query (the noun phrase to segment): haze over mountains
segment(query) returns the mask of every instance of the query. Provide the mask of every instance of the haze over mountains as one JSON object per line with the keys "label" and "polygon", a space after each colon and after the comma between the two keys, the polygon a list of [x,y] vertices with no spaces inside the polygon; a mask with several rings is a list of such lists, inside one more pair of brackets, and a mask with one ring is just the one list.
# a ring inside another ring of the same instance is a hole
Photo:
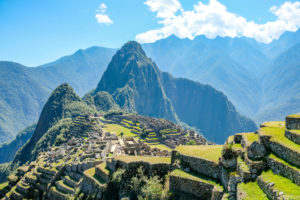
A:
{"label": "haze over mountains", "polygon": [[[157,41],[156,43],[143,45],[145,52],[156,63],[160,70],[170,72],[176,77],[183,77],[198,81],[201,83],[208,84],[224,93],[241,114],[252,118],[257,122],[268,120],[280,119],[289,113],[300,112],[298,91],[299,78],[299,52],[300,32],[286,32],[281,38],[267,45],[261,44],[253,40],[245,38],[224,38],[208,39],[201,36],[192,41],[177,38],[173,36],[164,40]],[[64,57],[54,62],[35,68],[29,68],[16,63],[8,62],[0,62],[0,89],[1,93],[0,102],[0,143],[11,139],[22,129],[36,122],[41,111],[51,91],[58,85],[64,82],[69,83],[81,97],[96,86],[116,50],[102,47],[93,47],[85,50],[80,50],[72,55]],[[168,105],[172,99],[168,93],[172,93],[172,89],[161,93],[162,105]],[[167,80],[168,75],[162,72],[158,88],[164,88],[163,82]],[[169,108],[170,116],[181,118],[178,110],[174,116],[171,110],[176,110],[174,101]],[[178,87],[179,81],[184,79],[178,79],[170,85]],[[120,87],[124,92],[126,88]]]}

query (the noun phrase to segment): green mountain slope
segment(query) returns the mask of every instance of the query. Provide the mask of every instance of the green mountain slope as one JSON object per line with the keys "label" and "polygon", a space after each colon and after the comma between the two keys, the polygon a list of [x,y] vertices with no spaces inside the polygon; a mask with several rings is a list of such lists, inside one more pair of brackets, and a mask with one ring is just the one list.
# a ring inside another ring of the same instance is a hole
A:
{"label": "green mountain slope", "polygon": [[31,137],[34,132],[36,125],[37,124],[34,124],[26,128],[22,131],[11,141],[7,143],[2,144],[0,147],[0,164],[3,163],[10,162],[14,157],[16,153]]}
{"label": "green mountain slope", "polygon": [[209,85],[205,85],[183,78],[175,78],[167,73],[162,73],[162,81],[167,95],[171,100],[178,116],[181,120],[191,126],[199,128],[205,137],[209,140],[218,143],[223,143],[229,134],[236,132],[251,131],[257,130],[254,122],[238,113],[233,105],[224,94],[216,90]]}
{"label": "green mountain slope", "polygon": [[129,42],[122,47],[113,58],[97,87],[96,92],[103,90],[109,92],[121,107],[130,111],[149,116],[160,117],[177,122],[182,121],[189,125],[197,127],[203,132],[205,137],[221,144],[227,136],[237,131],[253,131],[257,128],[254,122],[240,115],[224,94],[207,85],[205,85],[185,79],[176,79],[166,73],[161,73],[155,64],[148,58],[139,44],[135,42]]}
{"label": "green mountain slope", "polygon": [[76,102],[80,102],[81,100],[80,98],[68,84],[62,84],[54,90],[45,105],[42,111],[35,130],[31,138],[18,152],[14,160],[18,162],[23,163],[30,160],[32,151],[36,144],[43,136],[48,130],[48,129],[54,125],[60,120],[65,117],[66,113],[65,111],[66,107],[72,103]]}
{"label": "green mountain slope", "polygon": [[114,56],[107,69],[104,73],[95,91],[95,92],[106,91],[112,94],[117,104],[119,104],[121,108],[130,112],[137,112],[142,115],[163,118],[177,122],[177,117],[170,101],[167,97],[161,84],[159,77],[160,72],[158,68],[145,54],[145,53],[139,44],[135,42],[127,42]]}
{"label": "green mountain slope", "polygon": [[65,82],[69,83],[79,95],[83,95],[94,87],[98,82],[100,77],[103,73],[116,50],[99,47],[92,47],[85,50],[80,50],[72,55],[64,57],[54,62],[38,67],[26,67],[16,63],[10,62],[0,62],[0,119],[0,143],[13,139],[18,132],[29,125],[37,121],[40,113],[44,105],[52,90],[54,90],[56,86]]}
{"label": "green mountain slope", "polygon": [[30,124],[36,121],[40,111],[42,107],[45,102],[47,97],[50,90],[42,84],[42,82],[33,75],[28,68],[23,66],[16,63],[8,62],[0,62],[0,121],[0,143],[13,139],[14,135],[19,131]]}
{"label": "green mountain slope", "polygon": [[258,113],[256,117],[259,121],[266,119],[273,120],[277,119],[283,120],[285,115],[288,115],[288,113],[293,113],[300,112],[300,83],[299,79],[300,73],[300,43],[299,43],[292,47],[275,58],[267,70],[263,79],[263,86],[265,93],[262,103],[264,104],[261,109]]}

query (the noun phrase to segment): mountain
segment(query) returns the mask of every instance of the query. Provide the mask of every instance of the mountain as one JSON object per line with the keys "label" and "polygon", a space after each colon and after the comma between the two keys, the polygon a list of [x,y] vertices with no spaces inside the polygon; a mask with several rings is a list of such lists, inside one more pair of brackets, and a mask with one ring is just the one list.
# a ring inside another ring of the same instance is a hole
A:
{"label": "mountain", "polygon": [[76,91],[79,95],[83,95],[93,88],[99,81],[99,77],[102,75],[115,51],[114,49],[98,47],[92,47],[85,50],[78,50],[75,54],[61,58],[54,62],[44,65],[36,67],[28,67],[12,62],[0,62],[0,90],[1,94],[0,99],[0,143],[13,139],[18,132],[29,125],[37,121],[40,113],[44,105],[52,90],[54,90],[56,86],[66,82],[70,84]]}
{"label": "mountain", "polygon": [[257,114],[256,118],[261,119],[268,119],[272,120],[279,119],[284,119],[283,116],[293,112],[300,112],[300,83],[299,79],[300,73],[300,43],[298,43],[281,54],[275,58],[271,63],[262,81],[265,95],[262,102],[263,104],[262,108]]}
{"label": "mountain", "polygon": [[36,125],[37,124],[34,124],[26,128],[20,132],[18,134],[13,140],[7,143],[2,144],[0,147],[0,164],[10,162],[14,157],[16,153],[31,137],[35,129]]}
{"label": "mountain", "polygon": [[204,136],[209,140],[218,143],[222,143],[229,134],[236,132],[244,132],[257,130],[254,122],[238,113],[233,105],[222,92],[220,92],[208,85],[204,85],[184,78],[175,78],[168,73],[162,73],[162,81],[167,95],[170,99],[180,120],[193,127],[197,127]]}
{"label": "mountain", "polygon": [[36,121],[40,111],[44,104],[50,91],[48,87],[46,87],[40,79],[30,72],[31,70],[28,68],[19,64],[11,62],[0,62],[0,107],[0,143],[13,139],[14,135],[20,130]]}
{"label": "mountain", "polygon": [[136,42],[128,42],[114,55],[107,69],[104,73],[95,91],[96,93],[100,91],[106,91],[112,95],[116,102],[121,108],[130,112],[136,112],[143,115],[168,119],[175,122],[178,120],[171,102],[167,97],[162,86],[159,76],[160,72],[157,66],[148,58],[140,45]]}
{"label": "mountain", "polygon": [[176,76],[188,78],[199,82],[208,84],[225,93],[241,113],[248,116],[254,116],[259,108],[261,93],[261,88],[259,80],[259,76],[270,59],[262,53],[260,45],[254,41],[244,38],[240,38],[218,37],[214,39],[209,39],[204,36],[197,36],[194,40],[180,39],[174,36],[172,36],[166,39],[160,40],[152,44],[144,44],[143,46],[147,54],[157,63],[161,70],[169,72]]}
{"label": "mountain", "polygon": [[65,117],[66,113],[66,107],[71,104],[75,102],[80,102],[81,100],[80,98],[68,84],[62,84],[55,89],[47,101],[42,111],[35,130],[32,136],[28,142],[19,150],[14,160],[19,162],[24,163],[30,159],[32,155],[32,149],[36,146],[37,142],[41,139],[48,130],[60,120]]}
{"label": "mountain", "polygon": [[253,131],[257,128],[254,122],[240,115],[224,94],[209,86],[185,79],[177,79],[166,73],[162,73],[151,59],[147,57],[141,46],[136,42],[128,42],[115,54],[107,69],[104,73],[95,91],[95,92],[106,91],[112,95],[115,101],[121,108],[144,115],[152,116],[166,119],[177,122],[182,121],[187,124],[196,127],[202,131],[205,137],[219,143],[223,142],[226,137],[236,131]]}

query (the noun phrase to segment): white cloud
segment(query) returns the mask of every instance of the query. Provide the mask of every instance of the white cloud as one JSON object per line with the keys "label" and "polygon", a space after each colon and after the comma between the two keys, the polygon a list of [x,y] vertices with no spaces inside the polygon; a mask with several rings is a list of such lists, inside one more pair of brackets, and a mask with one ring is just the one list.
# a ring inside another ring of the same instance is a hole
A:
{"label": "white cloud", "polygon": [[96,14],[95,16],[97,20],[98,23],[101,23],[109,25],[109,24],[113,24],[113,22],[109,17],[108,15],[104,14]]}
{"label": "white cloud", "polygon": [[152,12],[157,12],[157,15],[155,15],[159,18],[171,18],[175,17],[175,13],[179,10],[183,10],[179,1],[177,0],[146,0],[145,4],[149,6],[149,7]]}
{"label": "white cloud", "polygon": [[108,25],[113,24],[113,22],[106,13],[107,7],[104,3],[101,3],[96,11],[98,13],[95,15],[95,19],[96,18],[98,23],[100,23]]}
{"label": "white cloud", "polygon": [[107,8],[106,4],[103,3],[102,2],[99,6],[97,11],[101,13],[105,13]]}
{"label": "white cloud", "polygon": [[258,24],[253,21],[247,21],[245,18],[234,13],[229,12],[225,6],[216,0],[211,0],[206,4],[199,2],[195,4],[192,10],[187,11],[183,10],[179,0],[148,0],[144,3],[149,6],[149,7],[152,12],[156,12],[156,17],[159,18],[158,24],[162,24],[162,28],[151,30],[137,35],[136,37],[137,41],[144,43],[150,43],[168,37],[173,34],[180,38],[186,38],[193,39],[199,35],[204,35],[209,38],[214,38],[217,36],[241,37],[242,36],[253,38],[260,42],[268,43],[275,39],[279,38],[281,34],[287,31],[296,31],[300,26],[300,2],[286,2],[279,7],[274,6],[269,9],[277,18],[275,21],[271,21],[264,24]]}

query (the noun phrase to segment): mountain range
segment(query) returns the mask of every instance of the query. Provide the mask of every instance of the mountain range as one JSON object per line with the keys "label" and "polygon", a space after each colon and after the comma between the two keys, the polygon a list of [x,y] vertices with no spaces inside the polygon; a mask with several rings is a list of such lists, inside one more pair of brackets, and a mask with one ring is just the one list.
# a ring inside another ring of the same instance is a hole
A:
{"label": "mountain range", "polygon": [[71,86],[67,84],[63,84],[59,86],[52,92],[43,109],[40,116],[35,129],[31,137],[17,153],[12,162],[12,166],[17,166],[33,160],[36,158],[39,152],[47,150],[54,144],[63,142],[74,134],[73,131],[68,131],[72,125],[72,120],[78,116],[86,114],[94,115],[99,112],[103,112],[116,111],[120,109],[126,112],[136,113],[153,117],[166,119],[178,123],[183,123],[199,128],[207,139],[220,143],[224,142],[225,138],[234,132],[255,131],[257,127],[254,122],[247,118],[240,115],[235,108],[223,93],[216,90],[210,86],[201,84],[187,79],[179,78],[175,78],[168,73],[162,73],[151,59],[147,57],[140,44],[132,41],[125,44],[113,57],[96,88],[82,98],[79,97]]}
{"label": "mountain range", "polygon": [[[299,80],[299,54],[300,31],[295,32],[287,32],[278,39],[269,44],[262,44],[247,38],[220,38],[210,39],[200,36],[192,40],[175,38],[175,36],[149,44],[141,45],[147,54],[156,63],[160,70],[170,72],[176,77],[183,77],[209,85],[223,92],[241,114],[251,118],[257,123],[268,120],[281,119],[289,113],[299,112],[297,87]],[[65,82],[69,83],[81,97],[95,87],[117,49],[101,48],[103,47],[92,47],[85,50],[80,50],[70,56],[66,56],[51,63],[36,67],[26,67],[20,64],[4,61],[0,62],[0,89],[1,93],[0,100],[0,143],[13,139],[16,134],[27,126],[36,122],[43,107],[52,90],[58,85]],[[171,98],[163,100],[162,104],[168,104]],[[160,94],[164,98],[167,94]],[[121,96],[115,100],[120,101]],[[177,112],[175,117],[179,117]]]}

